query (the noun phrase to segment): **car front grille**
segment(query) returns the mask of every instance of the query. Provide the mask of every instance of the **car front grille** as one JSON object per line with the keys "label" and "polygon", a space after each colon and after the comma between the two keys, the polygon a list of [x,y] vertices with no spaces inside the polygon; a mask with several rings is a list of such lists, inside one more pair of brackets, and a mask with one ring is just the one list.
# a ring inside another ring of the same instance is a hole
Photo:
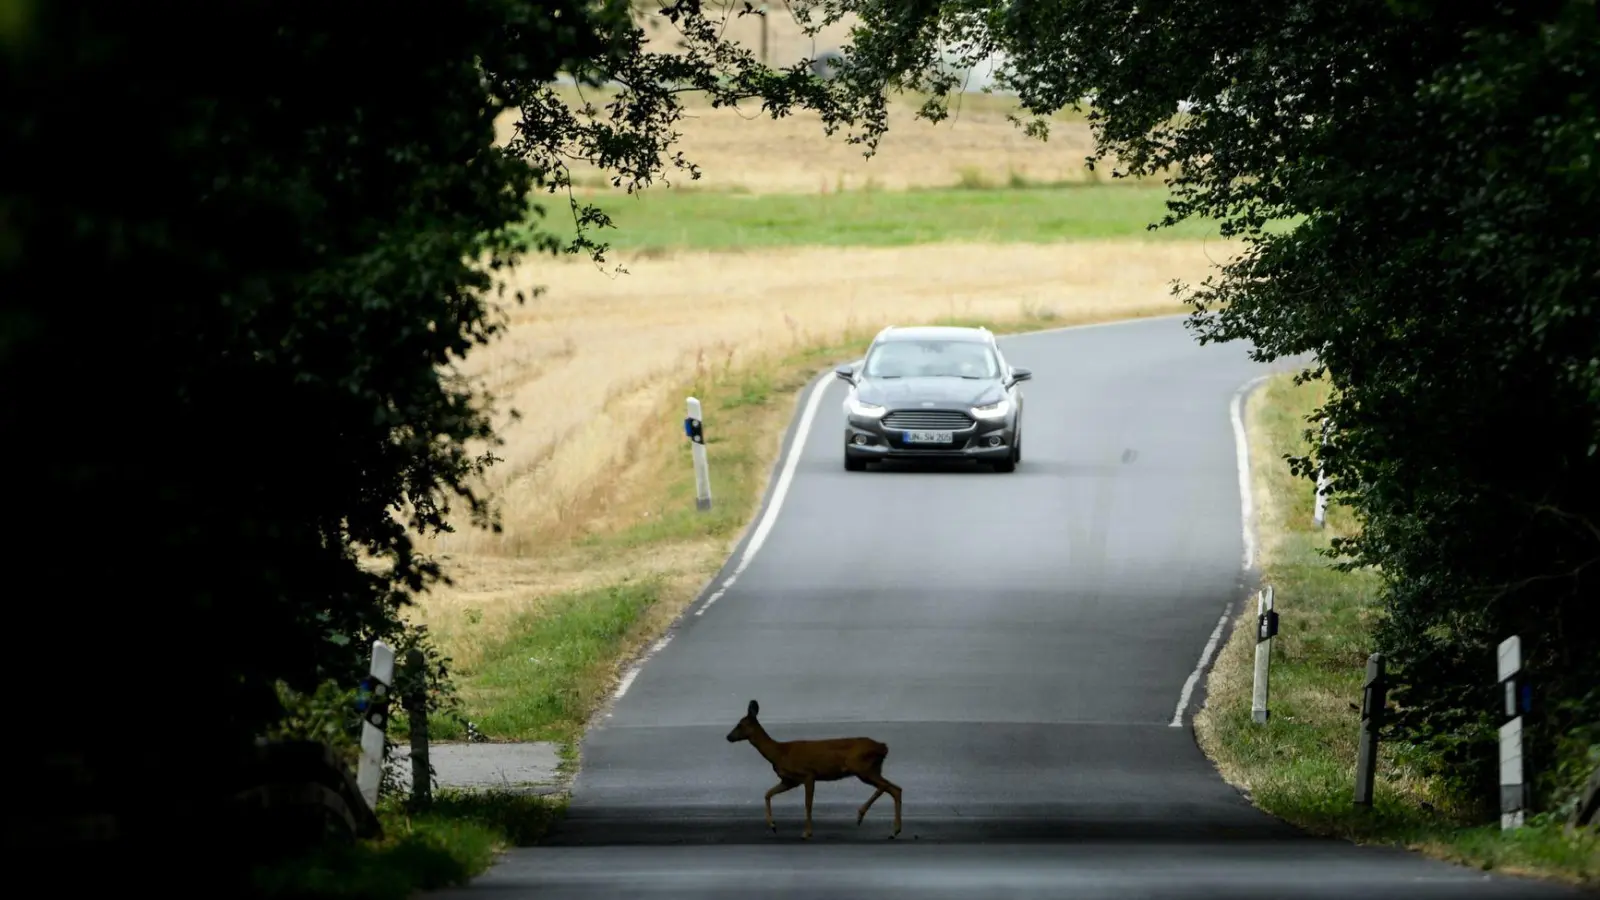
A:
{"label": "car front grille", "polygon": [[946,430],[957,431],[967,429],[973,425],[973,418],[965,413],[955,410],[896,410],[887,414],[882,421],[886,428],[897,430]]}

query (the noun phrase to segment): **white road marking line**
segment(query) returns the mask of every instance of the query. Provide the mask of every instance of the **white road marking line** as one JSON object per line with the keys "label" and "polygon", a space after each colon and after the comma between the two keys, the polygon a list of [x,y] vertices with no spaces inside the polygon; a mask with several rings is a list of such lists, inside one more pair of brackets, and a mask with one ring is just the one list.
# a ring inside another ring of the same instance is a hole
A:
{"label": "white road marking line", "polygon": [[696,617],[702,615],[706,610],[726,593],[727,589],[733,585],[737,579],[737,576],[732,576],[725,580],[717,591],[710,595],[700,609],[695,612]]}
{"label": "white road marking line", "polygon": [[998,340],[1006,341],[1042,335],[1049,335],[1064,332],[1123,326],[1130,326],[1153,322],[1188,318],[1193,314],[1185,312],[1090,323],[1062,326],[996,335]]}
{"label": "white road marking line", "polygon": [[795,472],[806,445],[809,433],[821,402],[832,382],[832,374],[827,372],[814,388],[803,412],[770,501],[761,519],[746,546],[738,564],[729,579],[694,614],[699,617],[714,603],[749,565],[769,535],[795,476]]}
{"label": "white road marking line", "polygon": [[1253,516],[1253,498],[1248,439],[1243,418],[1243,405],[1245,397],[1257,385],[1271,376],[1263,375],[1251,380],[1235,392],[1230,403],[1230,417],[1234,435],[1241,508],[1242,533],[1244,546],[1243,569],[1248,570],[1253,566],[1256,549]]}
{"label": "white road marking line", "polygon": [[[1243,404],[1245,398],[1255,386],[1272,376],[1268,374],[1256,377],[1238,389],[1230,400],[1230,418],[1234,436],[1241,505],[1241,523],[1243,542],[1243,569],[1247,571],[1253,566],[1256,551],[1253,516],[1253,497],[1248,440],[1243,418]],[[1193,690],[1216,648],[1222,632],[1229,618],[1230,610],[1226,607],[1200,657],[1198,664],[1185,681],[1173,717],[1168,727],[1180,727]]]}
{"label": "white road marking line", "polygon": [[626,693],[639,673],[638,667],[634,667],[625,673],[618,686],[613,696],[613,700],[620,700]]}
{"label": "white road marking line", "polygon": [[1191,672],[1183,686],[1173,719],[1169,723],[1169,727],[1182,727],[1183,714],[1187,707],[1193,690],[1216,648],[1229,617],[1229,611],[1226,607],[1205,646],[1195,669]]}
{"label": "white road marking line", "polygon": [[668,634],[653,644],[648,652],[632,667],[624,674],[612,696],[612,702],[619,700],[625,695],[640,673],[644,665],[650,658],[663,649],[671,642],[673,635]]}

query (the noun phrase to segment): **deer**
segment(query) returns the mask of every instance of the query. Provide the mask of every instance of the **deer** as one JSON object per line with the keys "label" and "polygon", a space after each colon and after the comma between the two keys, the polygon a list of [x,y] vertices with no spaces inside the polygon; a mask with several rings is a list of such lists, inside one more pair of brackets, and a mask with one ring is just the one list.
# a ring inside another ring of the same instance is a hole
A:
{"label": "deer", "polygon": [[803,785],[805,789],[805,823],[802,838],[808,841],[812,836],[812,809],[815,784],[819,781],[836,781],[852,776],[877,790],[858,810],[857,823],[859,827],[871,806],[885,792],[892,797],[895,807],[893,831],[889,837],[893,840],[901,831],[902,789],[883,776],[882,767],[888,752],[887,744],[865,737],[779,741],[770,736],[758,720],[759,704],[753,698],[749,703],[746,714],[726,736],[727,742],[749,741],[772,766],[781,781],[765,793],[766,826],[776,834],[772,810],[772,797]]}

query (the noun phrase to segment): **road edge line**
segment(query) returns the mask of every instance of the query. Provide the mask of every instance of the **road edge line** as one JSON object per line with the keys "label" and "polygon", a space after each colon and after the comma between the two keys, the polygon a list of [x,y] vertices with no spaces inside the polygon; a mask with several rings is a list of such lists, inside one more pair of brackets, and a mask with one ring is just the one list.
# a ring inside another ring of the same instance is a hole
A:
{"label": "road edge line", "polygon": [[997,334],[995,339],[1003,340],[1073,331],[1119,326],[1126,326],[1177,319],[1190,319],[1194,315],[1190,312],[1180,312],[1140,316],[1101,322],[1084,323]]}
{"label": "road edge line", "polygon": [[1258,549],[1255,532],[1252,478],[1248,439],[1243,416],[1243,410],[1246,399],[1253,390],[1273,376],[1266,374],[1252,379],[1236,390],[1230,402],[1230,417],[1235,443],[1235,453],[1241,505],[1241,530],[1244,548],[1242,569],[1248,573],[1253,567]]}
{"label": "road edge line", "polygon": [[812,388],[799,418],[779,474],[767,504],[743,548],[738,564],[719,589],[708,597],[693,614],[697,617],[703,615],[709,607],[719,599],[749,565],[764,544],[774,525],[793,480],[818,410],[831,384],[824,375]]}
{"label": "road edge line", "polygon": [[[1238,476],[1241,516],[1241,534],[1243,542],[1242,569],[1247,581],[1254,565],[1258,547],[1255,532],[1253,492],[1248,438],[1243,417],[1244,404],[1251,393],[1276,373],[1267,373],[1251,379],[1237,389],[1229,400],[1229,415],[1235,442],[1235,459]],[[1167,727],[1179,728],[1184,726],[1184,715],[1187,711],[1195,689],[1204,675],[1226,627],[1233,615],[1234,603],[1230,601],[1226,606],[1197,663],[1183,685],[1173,717]]]}
{"label": "road edge line", "polygon": [[1196,667],[1191,672],[1183,685],[1173,718],[1168,724],[1168,727],[1178,728],[1183,726],[1183,718],[1191,699],[1193,691],[1212,658],[1232,614],[1231,602],[1224,609],[1202,652]]}

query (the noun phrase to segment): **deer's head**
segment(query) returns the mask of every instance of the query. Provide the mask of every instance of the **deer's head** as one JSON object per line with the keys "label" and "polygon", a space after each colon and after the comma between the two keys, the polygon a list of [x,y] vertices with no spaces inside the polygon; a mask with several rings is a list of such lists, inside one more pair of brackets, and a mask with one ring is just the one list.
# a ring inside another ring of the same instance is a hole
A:
{"label": "deer's head", "polygon": [[749,739],[760,727],[757,720],[759,708],[757,700],[751,700],[747,709],[747,713],[726,736],[727,742],[736,742]]}

